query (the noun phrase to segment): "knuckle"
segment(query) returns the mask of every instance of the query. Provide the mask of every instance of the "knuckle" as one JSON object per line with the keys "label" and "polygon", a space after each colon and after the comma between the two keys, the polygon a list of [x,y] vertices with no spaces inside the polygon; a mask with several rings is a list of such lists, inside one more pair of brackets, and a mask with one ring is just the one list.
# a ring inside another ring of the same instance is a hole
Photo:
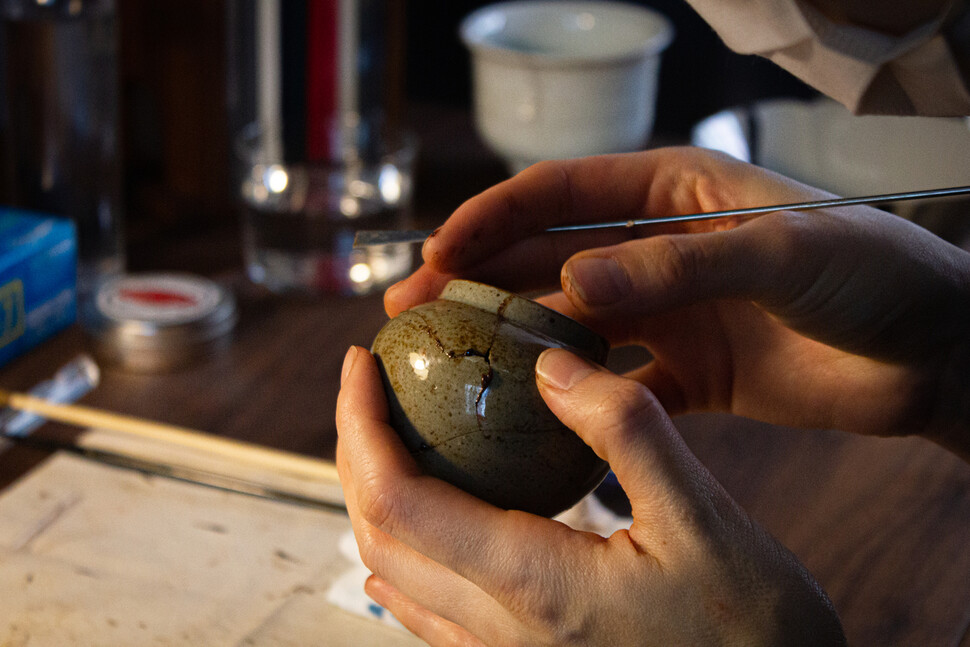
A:
{"label": "knuckle", "polygon": [[362,480],[358,492],[358,506],[361,517],[369,524],[391,535],[402,513],[403,503],[405,496],[400,487],[393,486],[377,476],[371,476]]}
{"label": "knuckle", "polygon": [[636,434],[643,426],[645,420],[652,418],[659,414],[660,410],[659,404],[647,388],[637,382],[627,379],[621,379],[605,396],[598,404],[593,414],[596,420],[614,435]]}
{"label": "knuckle", "polygon": [[542,596],[543,590],[541,582],[546,576],[532,551],[522,551],[522,554],[510,553],[506,556],[500,569],[502,576],[494,584],[500,598],[530,604],[536,599]]}
{"label": "knuckle", "polygon": [[543,160],[532,165],[521,173],[530,177],[541,185],[545,185],[556,188],[553,193],[558,201],[557,209],[560,214],[565,214],[572,211],[574,204],[574,195],[573,180],[569,164],[561,160]]}
{"label": "knuckle", "polygon": [[790,254],[798,250],[809,249],[818,242],[814,239],[818,236],[817,223],[827,216],[823,213],[813,214],[811,219],[807,218],[803,214],[790,211],[780,211],[762,216],[763,223],[771,237],[772,244]]}
{"label": "knuckle", "polygon": [[[707,166],[712,162],[717,163],[724,163],[724,155],[719,152],[715,155],[711,155],[704,159],[695,161],[691,169],[692,173],[689,177],[689,181],[684,183],[684,189],[688,198],[693,197],[701,210],[720,210],[730,200],[725,194],[724,182],[718,182]],[[722,159],[717,158],[722,155]]]}
{"label": "knuckle", "polygon": [[505,191],[502,195],[502,199],[504,204],[504,208],[509,218],[513,222],[517,222],[522,218],[524,210],[519,200],[512,191]]}
{"label": "knuckle", "polygon": [[562,646],[580,644],[585,644],[590,637],[589,624],[586,609],[576,604],[570,604],[558,596],[547,596],[543,603],[535,608],[533,614],[533,627],[543,644]]}
{"label": "knuckle", "polygon": [[559,199],[559,210],[561,214],[571,213],[574,209],[574,199],[573,182],[568,167],[560,163],[550,168],[550,172],[554,173],[558,186],[557,195]]}
{"label": "knuckle", "polygon": [[812,310],[816,304],[812,301],[819,296],[814,288],[815,271],[792,271],[794,259],[798,259],[798,266],[805,270],[825,266],[830,270],[836,266],[826,263],[826,243],[818,238],[818,225],[825,217],[824,212],[812,217],[811,222],[800,214],[788,211],[769,214],[762,218],[767,234],[763,237],[774,251],[770,265],[772,280],[771,289],[764,292],[758,300],[768,308],[785,310],[786,314],[795,315],[803,309]]}
{"label": "knuckle", "polygon": [[704,259],[702,249],[699,245],[694,244],[689,236],[663,235],[650,239],[655,262],[650,264],[654,271],[659,290],[667,290],[681,288],[695,282],[699,275]]}
{"label": "knuckle", "polygon": [[509,555],[501,568],[502,576],[496,583],[497,597],[505,601],[512,612],[529,618],[534,622],[539,619],[543,627],[549,619],[552,625],[558,617],[559,597],[556,593],[561,587],[557,581],[559,574],[549,555],[544,555],[534,550],[525,550],[516,555]]}
{"label": "knuckle", "polygon": [[587,586],[582,570],[562,569],[564,553],[556,551],[543,551],[536,550],[524,552],[507,564],[509,576],[499,599],[504,599],[511,614],[527,621],[530,638],[525,644],[566,645],[585,644],[590,637],[590,611],[586,600],[577,600],[573,592]]}

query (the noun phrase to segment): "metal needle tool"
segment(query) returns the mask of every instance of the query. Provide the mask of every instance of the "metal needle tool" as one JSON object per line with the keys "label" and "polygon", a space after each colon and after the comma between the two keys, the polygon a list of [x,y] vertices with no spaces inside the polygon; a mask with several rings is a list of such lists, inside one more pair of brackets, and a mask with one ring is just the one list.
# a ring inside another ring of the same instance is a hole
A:
{"label": "metal needle tool", "polygon": [[[630,220],[557,226],[545,230],[549,232],[560,232],[615,228],[630,228],[643,225],[695,221],[740,216],[764,214],[779,211],[798,211],[866,204],[871,205],[914,200],[946,197],[970,194],[970,186],[944,188],[845,198],[840,198],[776,205],[640,219]],[[354,248],[393,244],[424,242],[434,230],[361,230],[355,234]]]}

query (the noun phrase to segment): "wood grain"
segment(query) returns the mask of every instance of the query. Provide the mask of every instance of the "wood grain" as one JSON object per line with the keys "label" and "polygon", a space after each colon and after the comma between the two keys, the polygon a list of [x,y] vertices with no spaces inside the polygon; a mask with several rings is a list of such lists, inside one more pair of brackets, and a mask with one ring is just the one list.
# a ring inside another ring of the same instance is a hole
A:
{"label": "wood grain", "polygon": [[742,506],[800,558],[829,594],[841,615],[850,645],[958,645],[965,639],[970,615],[970,507],[970,466],[941,448],[919,438],[866,438],[833,431],[790,430],[723,415],[699,415],[681,418],[677,424],[691,448]]}

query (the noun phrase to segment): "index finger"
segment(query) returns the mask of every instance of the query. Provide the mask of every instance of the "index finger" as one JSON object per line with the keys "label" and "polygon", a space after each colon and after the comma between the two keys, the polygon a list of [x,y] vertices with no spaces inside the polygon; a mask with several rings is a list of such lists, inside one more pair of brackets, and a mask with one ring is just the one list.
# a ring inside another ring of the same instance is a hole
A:
{"label": "index finger", "polygon": [[577,244],[587,248],[611,245],[633,238],[660,234],[708,231],[726,227],[724,222],[703,221],[603,230],[548,234],[544,230],[562,225],[634,220],[756,206],[786,201],[804,193],[804,187],[787,178],[713,151],[690,147],[652,149],[642,152],[542,162],[466,201],[426,243],[422,251],[426,264],[436,272],[464,274],[500,254],[520,264],[527,258],[529,267],[563,264],[566,253],[578,251]]}
{"label": "index finger", "polygon": [[542,232],[551,226],[605,219],[627,219],[641,212],[646,184],[641,179],[645,173],[641,163],[637,163],[637,173],[631,173],[632,158],[623,154],[590,158],[540,163],[466,201],[452,215],[426,242],[422,251],[425,262],[438,271],[453,272],[470,267],[519,241]]}
{"label": "index finger", "polygon": [[582,159],[540,163],[468,200],[426,241],[422,251],[425,262],[415,273],[390,288],[385,295],[385,308],[391,317],[411,307],[434,299],[450,279],[459,277],[495,285],[515,292],[558,289],[561,265],[575,253],[593,247],[611,246],[635,237],[636,231],[627,228],[545,234],[546,229],[557,224],[589,222],[594,219],[630,219],[641,212],[644,196],[637,184],[645,166],[629,156],[614,155]]}

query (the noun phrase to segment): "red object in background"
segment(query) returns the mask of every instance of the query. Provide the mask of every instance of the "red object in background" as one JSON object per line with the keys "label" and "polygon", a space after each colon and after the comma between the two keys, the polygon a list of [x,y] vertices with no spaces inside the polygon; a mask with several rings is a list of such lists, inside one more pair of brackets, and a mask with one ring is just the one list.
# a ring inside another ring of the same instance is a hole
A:
{"label": "red object in background", "polygon": [[187,294],[174,292],[154,290],[121,289],[118,295],[126,300],[149,305],[169,305],[194,306],[198,304],[198,300]]}
{"label": "red object in background", "polygon": [[306,152],[309,160],[314,161],[326,158],[329,154],[331,145],[331,127],[336,112],[338,75],[337,31],[340,0],[308,0],[307,10],[306,121]]}

